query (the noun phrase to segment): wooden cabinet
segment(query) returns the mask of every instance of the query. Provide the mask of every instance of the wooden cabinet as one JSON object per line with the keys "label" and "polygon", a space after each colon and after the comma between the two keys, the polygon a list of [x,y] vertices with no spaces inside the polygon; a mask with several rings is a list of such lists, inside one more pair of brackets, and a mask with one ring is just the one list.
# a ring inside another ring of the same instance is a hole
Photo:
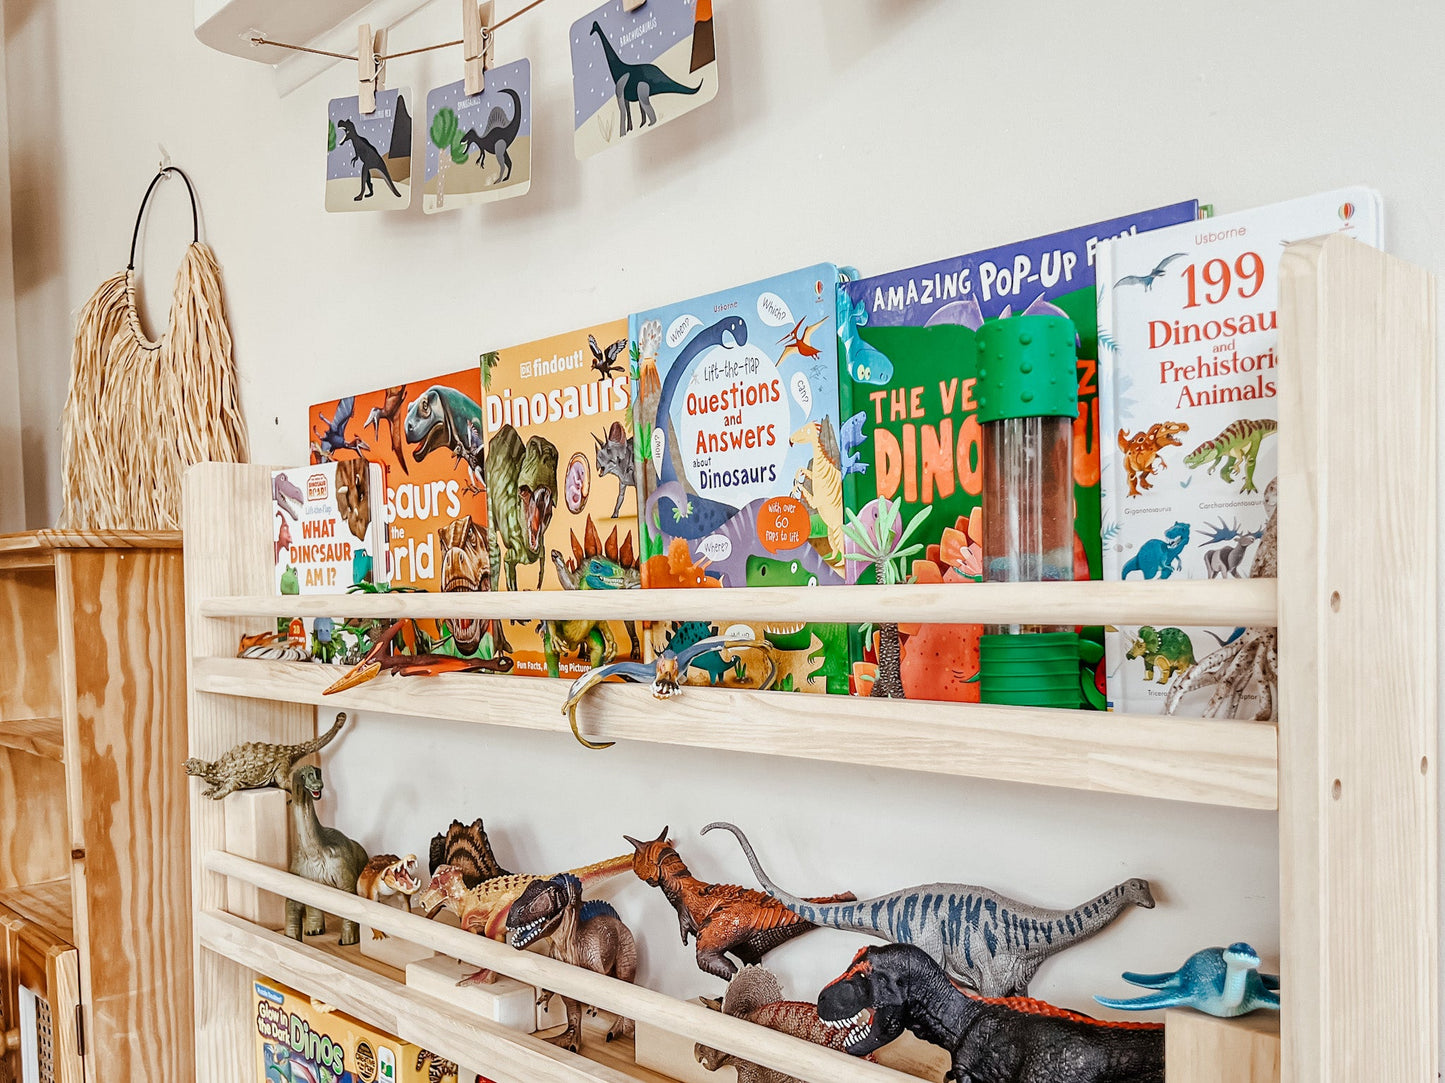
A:
{"label": "wooden cabinet", "polygon": [[[0,640],[10,647],[0,666],[0,923],[5,931],[3,1025],[13,1047],[21,1019],[41,1033],[49,1022],[54,1076],[60,1082],[188,1077],[193,1063],[186,781],[180,765],[186,754],[183,571],[179,534],[102,534],[50,531],[0,537]],[[40,1020],[20,1011],[22,985],[40,997]],[[0,1078],[20,1078],[18,1052],[10,1048]]]}

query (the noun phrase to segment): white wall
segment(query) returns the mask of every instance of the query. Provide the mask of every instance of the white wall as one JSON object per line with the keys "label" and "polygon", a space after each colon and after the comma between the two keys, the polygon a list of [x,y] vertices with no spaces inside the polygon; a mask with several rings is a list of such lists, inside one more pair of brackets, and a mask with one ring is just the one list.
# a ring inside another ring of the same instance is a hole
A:
{"label": "white wall", "polygon": [[[102,278],[123,265],[132,216],[162,141],[200,186],[207,234],[223,266],[255,460],[294,463],[304,454],[308,402],[464,365],[494,348],[829,257],[871,273],[1196,195],[1227,211],[1362,180],[1380,187],[1389,206],[1391,251],[1439,270],[1445,263],[1439,194],[1445,151],[1431,118],[1445,90],[1438,54],[1445,5],[1417,0],[1373,12],[1344,0],[1230,0],[1182,7],[1143,0],[1013,3],[943,0],[734,0],[717,4],[723,92],[692,117],[581,165],[572,159],[566,27],[588,0],[554,0],[500,34],[496,59],[533,58],[537,178],[527,198],[440,217],[323,214],[321,120],[328,97],[355,92],[344,65],[279,101],[263,68],[205,50],[190,38],[190,0],[5,0],[29,522],[50,523],[58,509],[59,428],[72,316]],[[716,817],[746,824],[781,883],[801,889],[879,891],[940,878],[987,884],[1039,903],[1072,904],[1130,874],[1153,877],[1163,904],[1047,966],[1034,992],[1081,1007],[1091,992],[1118,992],[1117,971],[1167,969],[1198,946],[1246,938],[1271,957],[1278,947],[1275,817],[866,770],[643,747],[588,754],[565,738],[365,716],[326,759],[330,813],[369,846],[424,852],[428,835],[454,817],[486,816],[504,863],[538,872],[622,852],[621,833],[651,837],[667,822],[699,875],[749,882],[733,842],[695,832]],[[661,895],[630,881],[616,898],[644,942],[644,982],[678,994],[719,988],[694,970]],[[858,940],[828,932],[775,954],[790,993],[808,996],[845,966]],[[180,189],[171,186],[146,249],[154,309],[161,310],[184,232]],[[394,48],[455,36],[456,4],[439,2],[391,31]],[[425,88],[460,76],[459,56],[437,54],[390,64],[390,84]],[[349,331],[349,316],[384,306],[393,317],[362,335]]]}

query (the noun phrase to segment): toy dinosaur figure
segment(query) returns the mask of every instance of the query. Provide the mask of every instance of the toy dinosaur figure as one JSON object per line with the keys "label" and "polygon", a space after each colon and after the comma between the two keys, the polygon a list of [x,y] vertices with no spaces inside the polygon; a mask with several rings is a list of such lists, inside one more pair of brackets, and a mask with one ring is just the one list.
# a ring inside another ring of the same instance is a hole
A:
{"label": "toy dinosaur figure", "polygon": [[215,761],[189,758],[183,762],[187,775],[201,778],[207,785],[201,796],[219,800],[238,790],[272,787],[290,789],[293,769],[299,760],[322,749],[336,737],[348,716],[343,712],[338,712],[331,729],[311,740],[294,744],[279,744],[260,742],[248,742],[234,746]]}
{"label": "toy dinosaur figure", "polygon": [[345,430],[353,417],[355,396],[346,396],[338,401],[332,419],[320,414],[319,420],[328,427],[323,431],[313,430],[313,450],[319,462],[331,462],[338,451],[349,450],[358,454],[371,449],[360,437],[350,440],[346,439]]}
{"label": "toy dinosaur figure", "polygon": [[514,426],[504,424],[492,438],[488,473],[489,549],[494,573],[500,566],[504,571],[507,591],[517,591],[517,565],[537,564],[538,570],[537,589],[541,588],[544,573],[545,535],[556,505],[558,478],[558,453],[555,445],[535,434],[524,445]]}
{"label": "toy dinosaur figure", "polygon": [[952,976],[987,997],[1023,996],[1039,967],[1052,955],[1096,935],[1132,907],[1154,908],[1149,881],[1132,878],[1069,910],[1054,910],[1021,903],[985,888],[962,884],[938,883],[909,888],[857,902],[819,905],[784,892],[766,875],[745,835],[737,826],[720,821],[703,827],[703,834],[719,828],[734,834],[764,889],[791,912],[815,925],[866,933],[897,944],[915,945],[942,964]]}
{"label": "toy dinosaur figure", "polygon": [[604,440],[594,435],[595,449],[595,460],[599,478],[604,475],[616,476],[619,485],[618,494],[611,517],[616,518],[620,515],[628,487],[636,489],[636,471],[634,459],[634,438],[628,435],[620,422],[613,421]]}
{"label": "toy dinosaur figure", "polygon": [[[693,876],[668,837],[667,826],[655,840],[644,842],[624,835],[635,851],[630,864],[634,873],[648,885],[659,887],[677,913],[683,945],[695,937],[698,968],[729,982],[739,970],[728,954],[746,964],[758,964],[768,952],[816,927],[761,892],[736,885],[707,883]],[[851,892],[810,901],[821,904],[854,900]]]}
{"label": "toy dinosaur figure", "polygon": [[695,95],[702,86],[689,87],[670,78],[654,63],[628,64],[622,60],[595,19],[589,32],[598,38],[604,51],[621,116],[618,137],[625,136],[633,127],[629,103],[638,103],[643,119],[640,127],[657,124],[657,115],[651,101],[652,96],[662,94]]}
{"label": "toy dinosaur figure", "polygon": [[907,945],[883,945],[861,949],[846,972],[823,988],[818,1001],[819,1017],[844,1032],[847,1052],[859,1056],[874,1052],[910,1029],[918,1038],[951,1052],[953,1064],[948,1078],[956,1083],[1165,1083],[1163,1025],[1105,1022],[1022,997],[999,1000],[973,998],[950,983],[940,966],[921,949]]}
{"label": "toy dinosaur figure", "polygon": [[1259,955],[1248,943],[1236,943],[1227,948],[1213,947],[1196,952],[1176,971],[1158,974],[1123,973],[1122,978],[1130,984],[1152,990],[1150,994],[1132,999],[1094,998],[1100,1005],[1119,1010],[1144,1010],[1179,1007],[1189,1007],[1220,1018],[1233,1018],[1260,1009],[1280,1010],[1279,976],[1259,973]]}
{"label": "toy dinosaur figure", "polygon": [[[760,965],[747,965],[730,981],[721,1005],[722,1013],[844,1053],[846,1031],[823,1023],[819,1018],[816,1004],[784,1000],[781,986],[776,976]],[[694,1046],[694,1058],[710,1073],[729,1065],[736,1066],[738,1083],[802,1083],[796,1078],[751,1062],[729,1053],[698,1043]],[[877,1059],[870,1055],[864,1058],[871,1061]]]}
{"label": "toy dinosaur figure", "polygon": [[[403,909],[409,909],[409,898],[422,888],[421,882],[415,874],[416,857],[413,853],[401,858],[394,854],[382,854],[371,858],[357,878],[356,891],[358,895],[371,901],[381,901],[393,898],[400,900]],[[372,939],[385,939],[388,934],[373,928]]]}
{"label": "toy dinosaur figure", "polygon": [[669,369],[658,396],[656,416],[665,433],[665,452],[657,466],[660,481],[647,498],[644,520],[650,526],[666,521],[666,533],[676,538],[699,539],[711,534],[736,514],[737,509],[731,505],[704,497],[690,490],[681,479],[685,477],[683,449],[671,416],[673,399],[693,361],[705,351],[720,346],[732,349],[746,345],[748,338],[747,324],[741,316],[729,315],[698,331],[686,342]]}
{"label": "toy dinosaur figure", "polygon": [[1239,570],[1248,548],[1263,536],[1263,530],[1243,531],[1237,519],[1232,526],[1227,526],[1222,519],[1217,526],[1204,525],[1209,534],[1199,544],[1203,546],[1220,544],[1220,548],[1209,550],[1203,555],[1208,578],[1241,578]]}
{"label": "toy dinosaur figure", "polygon": [[1142,543],[1136,553],[1123,565],[1120,579],[1126,579],[1131,572],[1139,572],[1144,579],[1169,579],[1176,568],[1182,566],[1181,555],[1188,543],[1190,535],[1189,523],[1177,522],[1166,531],[1164,539],[1152,538]]}
{"label": "toy dinosaur figure", "polygon": [[[623,368],[617,361],[618,356],[626,349],[628,344],[626,338],[617,340],[604,349],[599,346],[594,336],[589,334],[588,339],[589,351],[592,356],[590,366],[600,380],[623,374]],[[620,422],[613,422],[614,426],[621,428]]]}
{"label": "toy dinosaur figure", "polygon": [[763,690],[770,688],[777,675],[774,647],[765,641],[735,637],[712,637],[693,644],[678,652],[663,650],[652,662],[618,662],[595,668],[574,680],[562,709],[569,719],[572,731],[580,743],[591,749],[611,748],[612,743],[592,743],[580,733],[576,717],[576,707],[590,689],[614,676],[629,682],[648,682],[656,699],[667,699],[679,693],[687,668],[700,657],[724,650],[758,650],[763,652],[768,664],[768,670],[759,688]]}
{"label": "toy dinosaur figure", "polygon": [[[889,383],[893,376],[893,367],[889,357],[863,340],[858,330],[868,322],[866,304],[861,300],[853,304],[845,290],[838,288],[835,303],[840,346],[849,377],[858,383],[881,386]],[[856,281],[857,274],[854,270],[847,267],[843,272]],[[861,438],[861,421],[858,431]],[[862,442],[860,438],[853,446]]]}
{"label": "toy dinosaur figure", "polygon": [[361,164],[361,189],[352,200],[359,201],[374,195],[372,172],[378,172],[394,196],[401,197],[384,158],[374,145],[358,133],[354,121],[344,118],[336,123],[343,134],[338,144],[350,143],[352,147],[352,165]]}
{"label": "toy dinosaur figure", "polygon": [[1217,468],[1220,479],[1227,483],[1233,483],[1235,470],[1244,469],[1241,493],[1254,493],[1258,491],[1254,483],[1254,473],[1261,446],[1265,438],[1277,432],[1277,422],[1271,419],[1241,419],[1230,424],[1218,436],[1200,445],[1185,457],[1185,464],[1192,469],[1207,465],[1207,473],[1214,474]]}
{"label": "toy dinosaur figure", "polygon": [[375,437],[380,438],[380,424],[384,419],[388,424],[390,443],[394,457],[404,474],[409,474],[409,469],[404,451],[404,421],[402,415],[402,407],[405,402],[407,385],[403,384],[385,390],[382,405],[372,408],[362,429],[371,428]]}
{"label": "toy dinosaur figure", "polygon": [[461,391],[442,385],[434,385],[418,396],[407,410],[404,433],[415,461],[420,463],[432,452],[447,448],[458,459],[466,462],[478,482],[482,480],[484,465],[481,451],[468,435],[469,424],[478,435],[484,429],[480,406]]}
{"label": "toy dinosaur figure", "polygon": [[1114,283],[1115,287],[1130,285],[1143,285],[1145,292],[1150,292],[1155,282],[1164,275],[1167,268],[1172,262],[1185,257],[1186,253],[1174,253],[1164,258],[1150,271],[1143,275],[1126,275]]}
{"label": "toy dinosaur figure", "polygon": [[1150,626],[1142,626],[1126,653],[1126,660],[1143,658],[1144,664],[1144,673],[1146,681],[1154,680],[1158,671],[1157,683],[1164,685],[1176,674],[1195,664],[1192,642],[1188,634],[1178,628],[1168,627],[1160,629]]}
{"label": "toy dinosaur figure", "polygon": [[420,642],[420,633],[415,631],[415,621],[404,619],[390,623],[372,634],[369,648],[359,661],[323,690],[323,695],[330,695],[356,687],[373,679],[385,671],[402,676],[433,676],[444,673],[483,671],[505,673],[513,668],[513,658],[503,655],[490,659],[478,658],[464,658],[421,651],[393,653],[393,642],[410,627]]}
{"label": "toy dinosaur figure", "polygon": [[509,97],[512,103],[511,116],[500,104],[492,106],[480,137],[474,128],[469,130],[460,139],[461,145],[474,147],[478,152],[477,166],[484,169],[486,154],[491,153],[498,162],[499,174],[492,184],[500,184],[511,178],[513,163],[508,149],[516,142],[520,130],[523,114],[521,102],[517,93],[511,88],[502,88],[501,93]]}
{"label": "toy dinosaur figure", "polygon": [[[507,919],[507,940],[513,947],[524,950],[548,936],[551,940],[551,955],[560,961],[629,983],[635,981],[638,959],[634,936],[609,903],[597,900],[584,902],[581,880],[567,873],[531,883],[511,907]],[[581,1004],[563,996],[567,1017],[567,1030],[548,1040],[577,1052],[582,1044]],[[634,1021],[619,1017],[607,1033],[607,1040],[633,1036]]]}
{"label": "toy dinosaur figure", "polygon": [[[826,418],[821,422],[809,422],[789,437],[790,446],[809,445],[812,450],[812,459],[809,466],[799,471],[799,478],[808,482],[809,506],[822,518],[827,529],[828,543],[834,554],[844,553],[843,516],[843,492],[838,443],[830,423]],[[799,479],[795,479],[795,496],[799,495],[798,489]]]}
{"label": "toy dinosaur figure", "polygon": [[[443,864],[435,870],[428,888],[414,897],[414,902],[431,917],[445,906],[459,917],[464,930],[498,941],[506,940],[507,917],[510,909],[528,887],[535,882],[552,878],[544,875],[505,874],[483,881],[472,889],[466,886],[461,869]],[[578,880],[584,892],[632,868],[632,857],[624,855],[565,872]]]}
{"label": "toy dinosaur figure", "polygon": [[1168,465],[1160,457],[1160,452],[1167,447],[1183,445],[1176,435],[1188,431],[1189,425],[1181,422],[1166,422],[1153,424],[1147,430],[1128,435],[1125,429],[1118,430],[1117,443],[1124,456],[1124,464],[1129,486],[1128,495],[1132,497],[1140,496],[1140,490],[1152,488],[1149,478],[1158,470],[1163,469]]}
{"label": "toy dinosaur figure", "polygon": [[455,819],[445,831],[434,836],[430,842],[428,872],[434,875],[444,864],[456,868],[466,889],[475,888],[487,880],[513,875],[500,865],[494,854],[482,820],[478,818],[469,826]]}
{"label": "toy dinosaur figure", "polygon": [[[293,773],[291,782],[290,859],[288,868],[291,873],[351,894],[356,893],[359,877],[369,862],[364,847],[336,829],[320,824],[313,803],[322,797],[323,783],[320,768],[304,764]],[[306,935],[322,935],[325,931],[325,914],[319,909],[288,899],[286,903],[286,935],[299,941]],[[344,946],[359,943],[359,922],[343,918],[339,943]]]}

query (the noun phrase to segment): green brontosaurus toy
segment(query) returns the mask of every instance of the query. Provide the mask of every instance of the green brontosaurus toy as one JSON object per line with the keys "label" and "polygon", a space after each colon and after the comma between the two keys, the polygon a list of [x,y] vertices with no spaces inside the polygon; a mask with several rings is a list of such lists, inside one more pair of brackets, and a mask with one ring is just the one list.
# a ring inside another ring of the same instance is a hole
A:
{"label": "green brontosaurus toy", "polygon": [[489,525],[489,554],[493,570],[504,567],[506,590],[517,591],[517,565],[538,565],[537,589],[541,588],[544,573],[545,533],[555,511],[558,480],[558,452],[556,446],[534,434],[524,446],[515,428],[505,424],[491,440],[487,473]]}

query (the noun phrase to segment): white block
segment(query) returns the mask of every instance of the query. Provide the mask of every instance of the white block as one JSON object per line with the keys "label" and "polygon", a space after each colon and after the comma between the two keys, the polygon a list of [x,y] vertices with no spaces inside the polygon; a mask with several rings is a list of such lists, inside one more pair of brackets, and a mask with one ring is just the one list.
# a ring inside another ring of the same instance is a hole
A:
{"label": "white block", "polygon": [[431,949],[386,933],[381,939],[374,938],[372,928],[363,923],[360,929],[360,950],[362,955],[400,970],[405,970],[410,964],[431,959],[436,953]]}
{"label": "white block", "polygon": [[[279,788],[236,791],[224,799],[225,849],[230,853],[279,869],[287,869],[289,861],[288,847],[287,794]],[[270,929],[282,929],[285,922],[285,903],[283,898],[262,891],[251,885],[231,878],[227,883],[227,912]]]}
{"label": "white block", "polygon": [[[735,1083],[737,1072],[735,1067],[729,1066],[710,1073],[698,1063],[694,1054],[695,1040],[655,1027],[637,1019],[635,1031],[635,1057],[638,1065],[684,1083]],[[700,997],[693,1003],[704,1004]]]}
{"label": "white block", "polygon": [[457,1008],[468,1011],[512,1029],[533,1034],[537,1025],[536,992],[532,987],[509,978],[499,976],[492,984],[457,986],[459,981],[475,973],[477,966],[436,954],[432,959],[410,964],[406,968],[406,983],[408,987],[434,996]]}

